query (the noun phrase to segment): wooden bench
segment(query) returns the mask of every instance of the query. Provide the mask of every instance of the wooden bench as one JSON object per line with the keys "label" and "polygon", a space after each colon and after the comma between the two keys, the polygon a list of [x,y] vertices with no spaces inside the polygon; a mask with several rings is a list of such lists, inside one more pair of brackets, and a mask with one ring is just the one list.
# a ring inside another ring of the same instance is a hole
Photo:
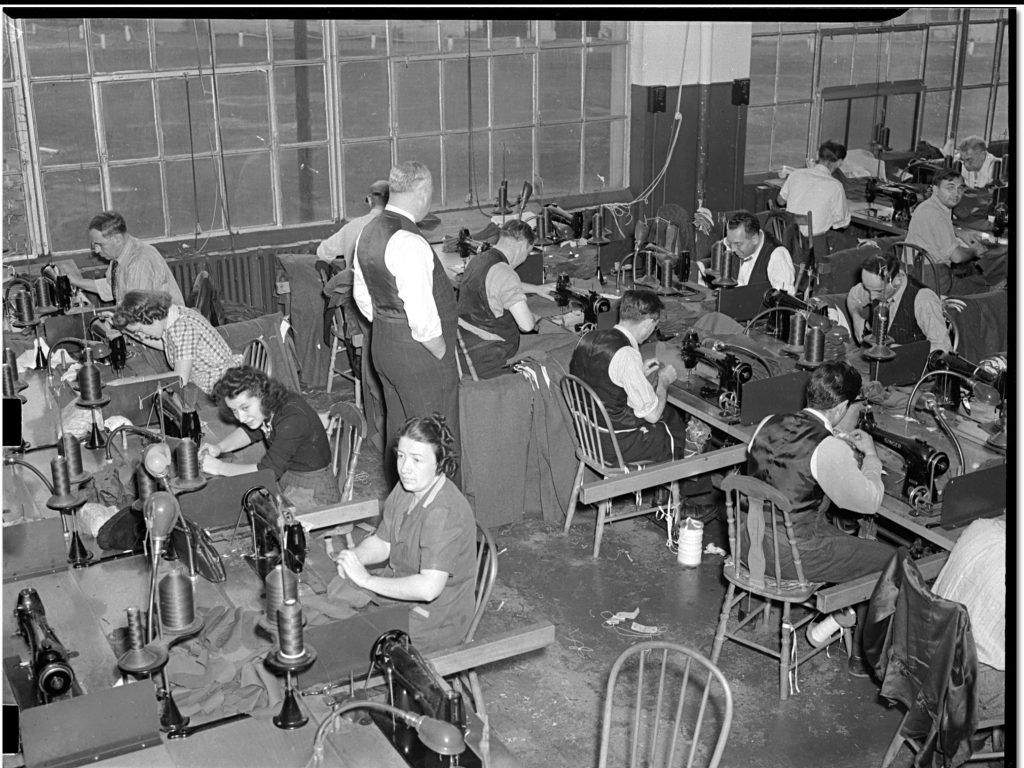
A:
{"label": "wooden bench", "polygon": [[[820,590],[815,593],[816,609],[823,613],[830,613],[865,601],[869,599],[881,575],[880,571]],[[927,581],[934,580],[948,557],[949,552],[939,552],[914,561]]]}

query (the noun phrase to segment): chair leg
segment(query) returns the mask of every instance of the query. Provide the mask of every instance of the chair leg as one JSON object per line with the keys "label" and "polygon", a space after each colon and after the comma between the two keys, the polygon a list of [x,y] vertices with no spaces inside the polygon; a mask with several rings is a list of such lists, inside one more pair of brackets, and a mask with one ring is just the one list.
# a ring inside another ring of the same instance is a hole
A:
{"label": "chair leg", "polygon": [[895,759],[904,743],[904,739],[901,734],[908,715],[905,715],[897,728],[893,738],[882,760],[881,768],[887,768]]}
{"label": "chair leg", "polygon": [[335,335],[332,339],[332,345],[331,349],[327,385],[326,391],[329,393],[332,391],[333,381],[335,374],[336,358],[338,350],[338,339]]}
{"label": "chair leg", "polygon": [[611,510],[611,500],[606,500],[598,503],[598,509],[593,556],[595,558],[599,556],[599,551],[603,536],[603,532],[606,522]]}
{"label": "chair leg", "polygon": [[728,586],[715,635],[710,660],[716,665],[724,642],[727,629],[728,619],[731,612],[731,607],[735,591],[735,584],[730,582]]}
{"label": "chair leg", "polygon": [[578,497],[582,482],[584,471],[584,463],[580,460],[573,483],[569,507],[567,511],[563,532],[567,534],[574,516],[578,501]]}
{"label": "chair leg", "polygon": [[791,638],[791,634],[788,628],[790,623],[790,603],[784,601],[782,605],[782,619],[780,625],[781,641],[779,670],[780,700],[785,700],[789,697],[788,680],[788,676],[790,668]]}

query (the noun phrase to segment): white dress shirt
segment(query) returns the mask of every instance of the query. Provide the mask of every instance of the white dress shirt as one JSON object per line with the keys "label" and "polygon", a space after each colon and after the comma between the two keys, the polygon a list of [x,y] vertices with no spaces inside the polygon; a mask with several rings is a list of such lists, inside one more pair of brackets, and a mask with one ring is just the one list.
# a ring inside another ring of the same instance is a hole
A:
{"label": "white dress shirt", "polygon": [[[815,235],[820,235],[831,229],[843,228],[849,225],[851,218],[843,185],[831,175],[831,171],[821,163],[811,168],[794,170],[786,179],[779,193],[779,198],[787,203],[787,211],[804,216],[810,211]],[[807,236],[807,226],[800,225],[801,235]]]}
{"label": "white dress shirt", "polygon": [[[795,271],[789,251],[783,246],[779,246],[770,253],[767,268],[768,281],[774,289],[783,290],[790,294],[795,296]],[[740,264],[737,276],[737,284],[741,286],[748,285],[755,264],[764,242],[764,235],[762,231],[757,234],[758,242],[754,256]]]}

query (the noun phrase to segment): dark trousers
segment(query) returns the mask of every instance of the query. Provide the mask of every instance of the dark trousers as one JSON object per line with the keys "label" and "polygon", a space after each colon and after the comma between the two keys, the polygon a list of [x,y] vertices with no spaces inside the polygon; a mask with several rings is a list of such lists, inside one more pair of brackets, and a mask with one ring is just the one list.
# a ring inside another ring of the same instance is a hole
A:
{"label": "dark trousers", "polygon": [[[895,551],[893,547],[878,541],[859,538],[842,532],[828,521],[824,513],[802,513],[814,517],[792,521],[805,577],[810,580],[831,583],[839,583],[884,570]],[[796,578],[796,572],[790,554],[790,547],[780,544],[780,560],[785,578]],[[772,554],[766,553],[766,558],[772,559]],[[779,527],[784,540],[785,534]]]}
{"label": "dark trousers", "polygon": [[[478,379],[483,380],[493,378],[505,373],[515,373],[511,368],[505,368],[506,361],[511,357],[509,351],[510,345],[504,342],[490,341],[482,339],[463,329],[461,335]],[[468,364],[466,370],[468,375]]]}
{"label": "dark trousers", "polygon": [[[384,398],[386,429],[385,473],[389,487],[398,481],[395,460],[396,434],[405,421],[413,417],[427,416],[436,412],[441,414],[454,435],[456,453],[460,451],[460,432],[458,394],[458,376],[455,358],[454,338],[449,342],[444,358],[439,361],[420,343],[412,339],[407,322],[393,321],[377,317],[373,322],[371,346],[372,361],[379,377]],[[461,487],[461,471],[451,479]]]}

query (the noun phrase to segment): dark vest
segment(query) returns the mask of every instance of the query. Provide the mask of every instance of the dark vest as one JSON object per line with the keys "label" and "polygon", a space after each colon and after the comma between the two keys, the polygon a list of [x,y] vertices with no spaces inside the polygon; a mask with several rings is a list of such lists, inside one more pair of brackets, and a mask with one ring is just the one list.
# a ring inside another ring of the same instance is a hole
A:
{"label": "dark vest", "polygon": [[629,341],[621,331],[615,328],[606,330],[594,330],[584,335],[577,345],[570,362],[570,373],[582,379],[594,389],[606,408],[614,429],[618,430],[631,429],[642,426],[646,423],[637,417],[627,403],[626,391],[611,380],[608,374],[609,365],[617,350],[629,345]]}
{"label": "dark vest", "polygon": [[[499,335],[503,340],[502,345],[506,360],[517,353],[520,342],[520,334],[517,322],[509,310],[505,309],[501,317],[495,318],[489,304],[486,289],[486,279],[491,268],[500,263],[509,264],[507,257],[499,250],[492,248],[472,257],[465,270],[460,286],[458,302],[458,316],[480,329]],[[463,328],[463,338],[467,334]]]}
{"label": "dark vest", "polygon": [[772,252],[781,245],[768,231],[762,229],[763,240],[761,248],[756,256],[754,265],[748,281],[748,285],[753,285],[769,282],[768,273],[768,266]]}
{"label": "dark vest", "polygon": [[811,474],[810,459],[815,449],[830,433],[823,423],[814,415],[802,411],[797,413],[781,414],[771,416],[758,433],[748,451],[747,474],[766,482],[784,494],[792,503],[792,515],[815,511],[825,503],[825,493]]}
{"label": "dark vest", "polygon": [[[896,344],[907,344],[925,339],[926,337],[917,322],[915,312],[915,304],[917,295],[924,286],[907,275],[907,284],[895,315],[890,318],[888,333]],[[869,308],[870,312],[866,325],[870,327],[878,301],[870,302]]]}
{"label": "dark vest", "polygon": [[[394,275],[388,269],[385,262],[385,251],[390,238],[401,229],[420,235],[419,228],[406,217],[386,209],[382,214],[367,224],[360,235],[356,253],[372,303],[375,320],[409,323],[403,302],[399,295]],[[457,324],[454,289],[435,252],[433,259],[433,297],[441,323],[443,336],[447,344],[454,344]]]}

